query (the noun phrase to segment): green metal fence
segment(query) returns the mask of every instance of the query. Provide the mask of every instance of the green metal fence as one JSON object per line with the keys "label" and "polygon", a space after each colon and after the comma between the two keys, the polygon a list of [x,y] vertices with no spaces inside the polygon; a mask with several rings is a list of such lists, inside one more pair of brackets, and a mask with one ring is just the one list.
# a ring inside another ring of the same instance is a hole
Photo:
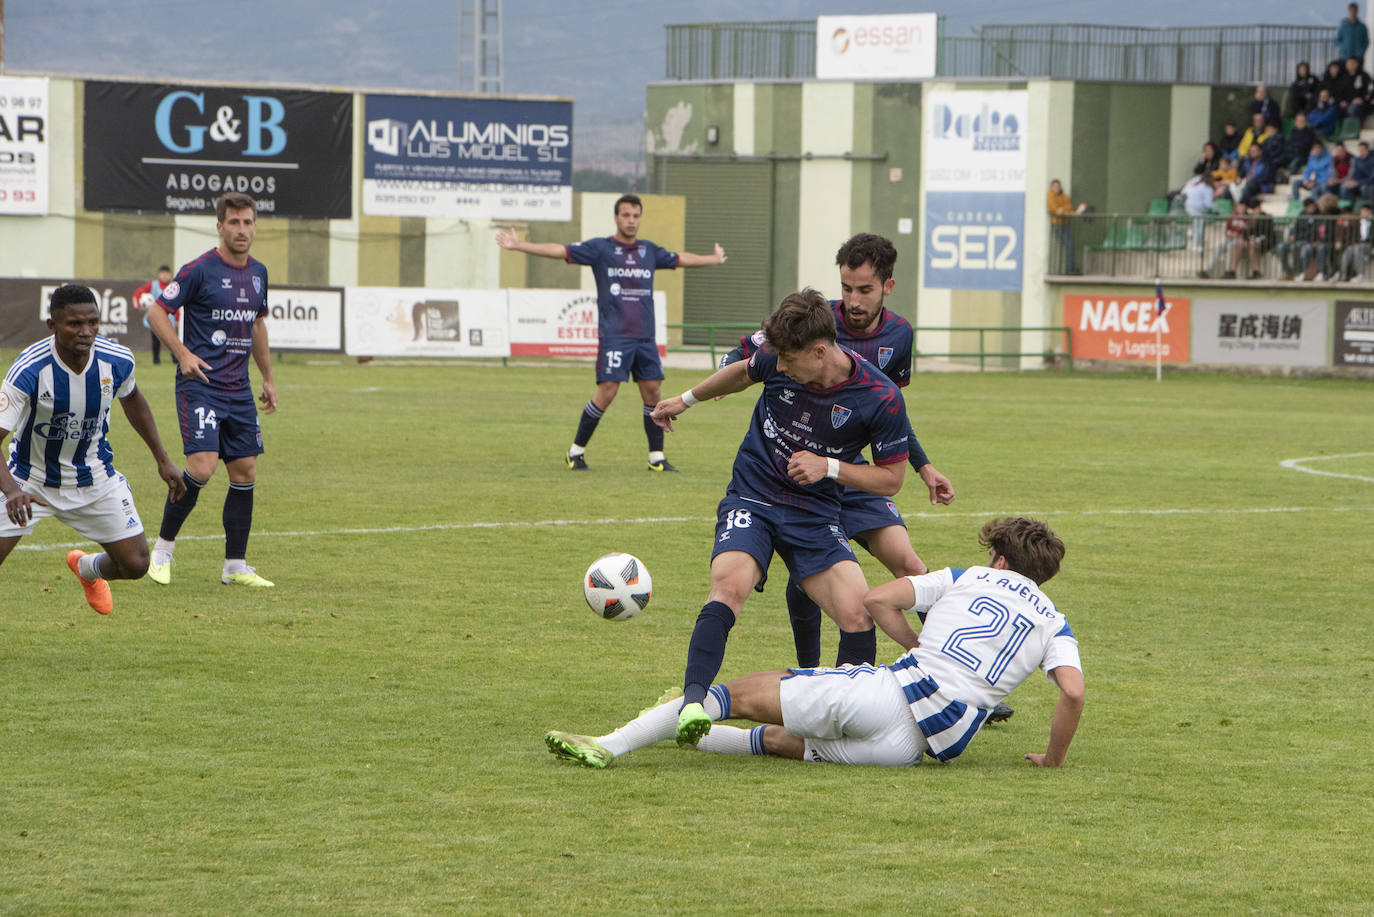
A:
{"label": "green metal fence", "polygon": [[[988,359],[1007,359],[1042,358],[1049,366],[1062,362],[1068,369],[1072,369],[1071,329],[1065,326],[931,326],[914,328],[918,338],[922,332],[977,333],[977,348],[944,352],[917,350],[912,356],[912,370],[916,370],[920,359],[977,359],[979,371],[987,370]],[[758,323],[684,323],[667,325],[667,329],[704,333],[706,344],[685,344],[672,347],[673,351],[681,353],[709,353],[712,365],[718,365],[720,356],[734,348],[742,335],[759,329]],[[989,333],[1011,334],[1020,335],[1024,333],[1055,334],[1060,335],[1058,344],[1032,351],[987,350],[987,337]]]}
{"label": "green metal fence", "polygon": [[[948,78],[995,77],[1162,83],[1288,85],[1298,62],[1307,60],[1318,73],[1333,53],[1334,27],[1253,25],[1170,28],[1123,27],[1077,24],[985,26],[969,37],[945,35],[942,21],[937,49],[937,76]],[[668,80],[804,79],[815,77],[816,20],[667,25],[666,76]]]}

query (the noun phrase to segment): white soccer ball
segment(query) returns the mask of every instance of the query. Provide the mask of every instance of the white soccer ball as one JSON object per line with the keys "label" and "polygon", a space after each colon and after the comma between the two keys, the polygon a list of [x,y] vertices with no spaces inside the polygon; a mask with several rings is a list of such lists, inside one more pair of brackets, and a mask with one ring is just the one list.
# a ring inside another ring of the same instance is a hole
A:
{"label": "white soccer ball", "polygon": [[140,297],[137,307],[141,310],[146,310],[154,306],[155,300],[151,293],[143,293]]}
{"label": "white soccer ball", "polygon": [[648,604],[652,590],[652,581],[648,570],[638,558],[628,553],[610,553],[599,558],[590,565],[583,579],[584,593],[588,605],[595,614],[608,620],[623,621],[638,615]]}

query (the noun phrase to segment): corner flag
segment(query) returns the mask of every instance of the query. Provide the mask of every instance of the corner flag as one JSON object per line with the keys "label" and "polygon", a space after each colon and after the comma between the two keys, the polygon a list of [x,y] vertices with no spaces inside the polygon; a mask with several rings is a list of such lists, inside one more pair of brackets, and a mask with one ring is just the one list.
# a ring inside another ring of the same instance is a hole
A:
{"label": "corner flag", "polygon": [[1161,321],[1169,308],[1164,296],[1160,281],[1157,277],[1155,281],[1156,303],[1156,312],[1154,324],[1156,335],[1156,380],[1158,384],[1162,379],[1162,332]]}

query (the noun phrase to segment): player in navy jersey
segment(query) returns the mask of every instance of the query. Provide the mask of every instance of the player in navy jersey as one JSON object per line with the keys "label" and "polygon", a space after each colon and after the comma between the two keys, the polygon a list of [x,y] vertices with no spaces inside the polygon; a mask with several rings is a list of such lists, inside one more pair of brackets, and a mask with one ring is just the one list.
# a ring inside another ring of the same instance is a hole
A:
{"label": "player in navy jersey", "polygon": [[104,548],[104,552],[92,555],[78,549],[68,552],[67,564],[81,581],[90,607],[104,615],[113,611],[113,598],[107,579],[139,579],[149,567],[149,549],[127,480],[114,467],[112,450],[107,440],[109,411],[115,398],[152,454],[172,497],[179,496],[184,487],[180,474],[163,448],[150,407],[135,383],[133,354],[125,347],[98,335],[101,311],[90,288],[67,283],[50,294],[48,326],[54,334],[24,350],[0,383],[0,442],[14,432],[7,464],[0,464],[0,503],[5,507],[0,522],[0,564],[41,519],[52,515]]}
{"label": "player in navy jersey", "polygon": [[597,391],[585,406],[566,460],[571,470],[588,470],[584,452],[600,420],[618,393],[620,384],[634,377],[643,403],[644,427],[649,446],[648,470],[669,473],[679,470],[664,458],[662,430],[650,420],[650,413],[661,397],[660,384],[664,375],[655,340],[653,281],[655,270],[699,267],[725,263],[726,255],[718,243],[712,255],[670,252],[638,236],[642,207],[639,196],[625,193],[614,204],[616,231],[612,236],[570,244],[521,242],[512,230],[497,234],[497,244],[506,249],[592,267],[597,288],[598,326]]}
{"label": "player in navy jersey", "polygon": [[[891,665],[793,669],[757,673],[710,687],[704,708],[714,724],[696,745],[700,750],[737,755],[771,755],[814,762],[909,766],[929,757],[949,762],[965,751],[997,703],[1040,668],[1060,691],[1044,750],[1023,755],[1035,766],[1062,767],[1080,721],[1086,694],[1077,640],[1066,619],[1040,588],[1059,570],[1065,545],[1043,522],[1020,517],[988,521],[978,539],[989,551],[987,564],[900,578],[869,590],[864,603],[876,622],[907,651]],[[545,733],[545,743],[554,756],[602,769],[619,756],[675,736],[679,715],[676,702],[658,703],[621,727],[599,737],[557,732]],[[906,616],[908,610],[926,614],[919,641]],[[731,717],[767,724],[745,729],[717,722]]]}
{"label": "player in navy jersey", "polygon": [[[833,313],[822,295],[810,289],[788,295],[763,324],[769,348],[756,351],[748,361],[726,366],[687,392],[656,405],[652,417],[671,431],[674,418],[699,401],[740,390],[757,381],[765,385],[736,458],[726,495],[718,507],[709,599],[699,614],[689,645],[678,739],[692,745],[711,725],[701,703],[721,666],[727,637],[751,589],[761,589],[775,551],[841,629],[836,664],[874,662],[876,639],[873,624],[861,602],[867,585],[840,522],[841,494],[846,486],[890,497],[901,488],[908,452],[905,407],[897,387],[860,356],[836,343]],[[864,447],[872,448],[873,465],[862,461]]]}
{"label": "player in navy jersey", "polygon": [[[218,246],[185,265],[161,295],[149,317],[151,328],[167,347],[179,367],[175,384],[177,409],[186,460],[185,495],[166,504],[149,571],[150,578],[163,585],[170,583],[175,538],[222,458],[230,480],[224,505],[225,555],[221,583],[266,588],[274,585],[246,564],[246,550],[251,529],[257,458],[264,450],[248,368],[250,353],[262,376],[260,401],[266,414],[276,411],[277,400],[266,326],[268,291],[267,268],[249,254],[256,230],[256,204],[250,196],[232,191],[217,200]],[[178,339],[169,316],[182,309],[185,343]]]}

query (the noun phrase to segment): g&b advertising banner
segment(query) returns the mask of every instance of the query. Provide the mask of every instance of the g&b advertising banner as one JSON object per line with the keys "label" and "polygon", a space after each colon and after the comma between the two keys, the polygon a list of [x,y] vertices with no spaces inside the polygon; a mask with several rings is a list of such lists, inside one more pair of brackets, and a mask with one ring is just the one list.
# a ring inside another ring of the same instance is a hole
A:
{"label": "g&b advertising banner", "polygon": [[525,220],[571,220],[572,104],[568,102],[378,95],[367,95],[365,102],[366,127],[363,182],[363,212],[374,215]]}
{"label": "g&b advertising banner", "polygon": [[0,77],[0,214],[41,215],[48,213],[48,197],[50,153],[49,82],[44,78]]}
{"label": "g&b advertising banner", "polygon": [[352,98],[349,94],[251,88],[206,87],[91,81],[85,83],[84,126],[84,202],[88,210],[214,214],[216,197],[227,191],[241,191],[255,198],[260,216],[351,218],[350,181],[352,166]]}

